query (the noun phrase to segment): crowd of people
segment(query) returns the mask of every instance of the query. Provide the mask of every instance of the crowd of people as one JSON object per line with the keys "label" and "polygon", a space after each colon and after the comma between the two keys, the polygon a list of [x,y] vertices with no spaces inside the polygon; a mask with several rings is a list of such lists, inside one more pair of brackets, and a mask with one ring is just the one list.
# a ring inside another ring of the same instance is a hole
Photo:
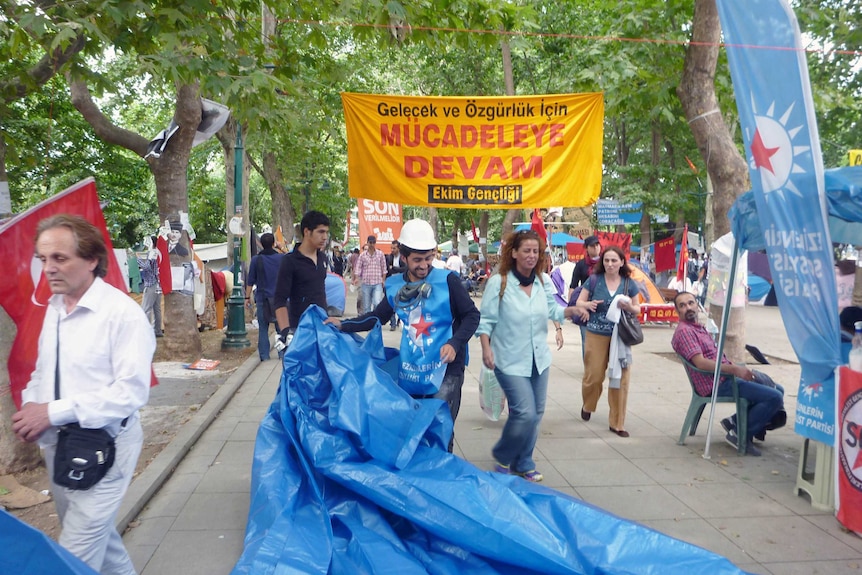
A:
{"label": "crowd of people", "polygon": [[[375,235],[368,236],[364,246],[345,255],[339,245],[327,252],[330,221],[325,214],[311,210],[301,218],[299,242],[286,254],[270,232],[260,235],[260,249],[249,264],[245,296],[255,303],[259,330],[258,352],[262,361],[271,359],[269,325],[275,326],[279,356],[288,348],[303,313],[313,304],[327,310],[326,275],[344,276],[358,291],[361,308],[355,318],[328,317],[324,322],[344,332],[366,331],[388,323],[393,331],[402,325],[396,376],[399,386],[418,400],[438,399],[446,403],[453,424],[459,414],[469,339],[478,337],[483,367],[492,372],[508,401],[509,415],[492,451],[495,472],[520,476],[529,481],[543,481],[533,456],[546,404],[552,359],[548,330],[553,325],[556,349],[563,349],[563,320],[577,318],[582,325],[583,373],[580,418],[590,422],[608,380],[609,431],[624,439],[631,436],[625,425],[632,366],[632,350],[617,333],[621,314],[639,315],[638,290],[621,248],[603,245],[595,235],[585,239],[586,257],[576,265],[568,292],[580,291],[567,306],[558,305],[548,268],[546,242],[532,229],[506,235],[493,275],[477,262],[468,265],[455,250],[443,262],[433,229],[424,219],[406,221],[389,255],[378,249]],[[41,443],[62,528],[60,543],[100,573],[135,573],[113,521],[128,485],[144,440],[137,410],[147,402],[155,338],[161,335],[155,258],[149,254],[140,261],[145,288],[142,307],[105,282],[107,249],[98,230],[80,217],[58,216],[42,221],[34,244],[52,293],[41,333],[37,366],[22,396],[22,408],[14,414],[12,430],[23,441]],[[672,340],[673,350],[700,370],[721,369],[720,393],[735,378],[741,396],[749,400],[746,437],[738,437],[735,416],[721,420],[729,444],[743,443],[747,454],[757,456],[766,433],[786,424],[782,387],[762,373],[717,357],[716,343],[698,321],[700,306],[694,294],[682,290],[673,301],[681,319]],[[113,456],[93,486],[67,487],[79,474],[63,475],[70,450],[61,438],[70,426],[108,433]],[[713,381],[698,373],[689,374],[698,393],[709,395]],[[482,296],[478,309],[471,296]]]}

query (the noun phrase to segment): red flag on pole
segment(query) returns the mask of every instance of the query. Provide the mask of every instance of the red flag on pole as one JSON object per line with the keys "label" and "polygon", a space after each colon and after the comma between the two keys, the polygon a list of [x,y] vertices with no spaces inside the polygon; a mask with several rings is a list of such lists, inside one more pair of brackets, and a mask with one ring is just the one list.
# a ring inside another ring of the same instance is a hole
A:
{"label": "red flag on pole", "polygon": [[548,240],[547,233],[545,226],[544,221],[541,216],[539,208],[535,208],[532,215],[531,224],[531,229],[535,231],[545,242],[546,246],[548,244]]}
{"label": "red flag on pole", "polygon": [[471,218],[471,225],[474,242],[479,243],[479,235],[474,222]]}
{"label": "red flag on pole", "polygon": [[25,387],[35,366],[38,350],[38,342],[47,305],[51,292],[43,276],[41,263],[34,255],[34,244],[38,223],[45,218],[62,213],[80,215],[100,229],[108,251],[108,271],[104,281],[126,292],[128,288],[115,257],[100,205],[94,180],[88,178],[0,225],[0,257],[7,266],[8,273],[0,276],[0,305],[17,325],[17,333],[11,349],[8,364],[11,391],[15,405],[20,407],[21,393]]}
{"label": "red flag on pole", "polygon": [[681,243],[679,260],[676,277],[677,281],[683,282],[686,275],[686,270],[688,257],[687,240],[687,223],[684,228],[684,232],[682,238]]}
{"label": "red flag on pole", "polygon": [[655,270],[657,273],[665,271],[672,270],[676,267],[676,260],[674,250],[675,242],[672,236],[663,240],[656,241],[655,246]]}

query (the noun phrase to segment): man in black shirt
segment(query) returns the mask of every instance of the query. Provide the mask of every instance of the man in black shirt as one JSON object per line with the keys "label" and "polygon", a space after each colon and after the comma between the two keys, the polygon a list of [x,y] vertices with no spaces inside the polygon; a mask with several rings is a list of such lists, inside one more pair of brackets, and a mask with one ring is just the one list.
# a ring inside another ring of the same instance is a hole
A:
{"label": "man in black shirt", "polygon": [[[586,284],[591,274],[592,267],[599,261],[602,248],[598,236],[592,235],[583,240],[586,252],[585,257],[577,262],[574,269],[568,292],[568,297],[570,301],[574,290],[578,287]],[[584,325],[579,325],[581,336],[582,358],[584,354],[584,345],[586,329]]]}
{"label": "man in black shirt", "polygon": [[275,289],[277,326],[280,334],[280,345],[275,346],[283,350],[288,344],[303,312],[312,304],[317,305],[325,310],[327,306],[325,287],[327,263],[323,250],[328,240],[330,220],[326,215],[317,211],[309,211],[303,217],[300,224],[302,239],[300,244],[290,253],[284,256],[280,266]]}

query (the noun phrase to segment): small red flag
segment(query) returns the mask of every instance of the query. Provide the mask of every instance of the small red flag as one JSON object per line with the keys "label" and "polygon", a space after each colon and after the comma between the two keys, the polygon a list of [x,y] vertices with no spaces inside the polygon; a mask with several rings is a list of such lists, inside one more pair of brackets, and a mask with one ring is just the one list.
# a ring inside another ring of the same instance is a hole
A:
{"label": "small red flag", "polygon": [[688,258],[687,239],[687,223],[684,228],[684,232],[682,238],[681,243],[679,260],[676,277],[677,281],[683,282],[686,275],[687,262]]}

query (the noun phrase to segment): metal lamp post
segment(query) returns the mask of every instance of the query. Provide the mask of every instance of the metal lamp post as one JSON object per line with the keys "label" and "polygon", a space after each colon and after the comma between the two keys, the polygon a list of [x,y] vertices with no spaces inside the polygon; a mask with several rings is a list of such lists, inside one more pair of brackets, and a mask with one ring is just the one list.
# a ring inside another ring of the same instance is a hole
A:
{"label": "metal lamp post", "polygon": [[222,343],[222,349],[235,349],[249,347],[250,343],[245,326],[244,298],[241,275],[240,249],[242,237],[245,232],[242,217],[243,213],[242,190],[243,162],[243,149],[241,129],[241,124],[237,123],[237,136],[235,148],[235,214],[229,223],[229,229],[233,236],[233,270],[234,282],[231,294],[227,301],[228,315],[228,323],[226,336]]}

